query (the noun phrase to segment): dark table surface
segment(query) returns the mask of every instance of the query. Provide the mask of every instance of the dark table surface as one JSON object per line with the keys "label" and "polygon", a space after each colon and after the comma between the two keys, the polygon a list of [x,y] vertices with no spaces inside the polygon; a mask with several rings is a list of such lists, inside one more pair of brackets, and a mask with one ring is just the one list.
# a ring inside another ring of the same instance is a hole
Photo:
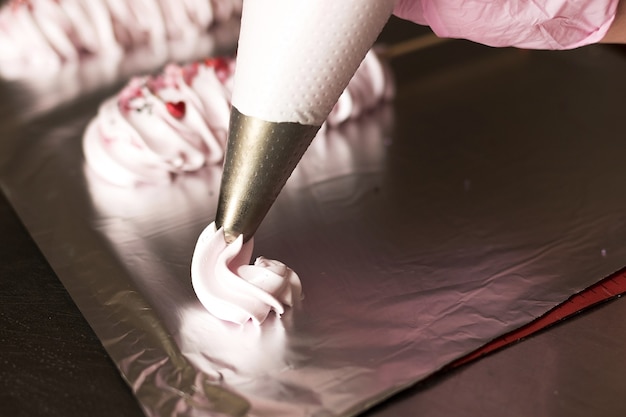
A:
{"label": "dark table surface", "polygon": [[[143,416],[142,412],[133,395],[102,346],[5,198],[0,195],[0,416]],[[587,312],[510,347],[456,370],[434,376],[365,414],[372,417],[395,416],[572,416],[626,416],[626,363],[623,359],[626,343],[626,300],[618,299]]]}

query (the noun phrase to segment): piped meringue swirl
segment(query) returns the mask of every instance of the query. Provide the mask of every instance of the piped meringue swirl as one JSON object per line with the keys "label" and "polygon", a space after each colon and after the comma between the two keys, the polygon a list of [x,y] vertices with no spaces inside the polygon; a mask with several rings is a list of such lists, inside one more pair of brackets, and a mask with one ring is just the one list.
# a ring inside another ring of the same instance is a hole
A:
{"label": "piped meringue swirl", "polygon": [[147,76],[133,78],[117,96],[107,100],[100,106],[98,115],[87,127],[83,141],[83,149],[86,161],[93,170],[108,181],[121,186],[127,186],[143,183],[169,183],[173,174],[195,171],[206,165],[219,163],[223,159],[230,111],[229,99],[235,62],[231,59],[212,58],[186,66],[169,64],[163,73],[155,77]]}
{"label": "piped meringue swirl", "polygon": [[272,310],[279,316],[285,312],[285,306],[291,306],[302,297],[302,287],[298,275],[292,270],[281,262],[260,257],[250,266],[250,262],[253,249],[253,238],[243,244],[243,236],[239,236],[233,243],[226,244],[222,229],[216,229],[215,223],[211,223],[200,235],[194,251],[191,266],[191,274],[193,287],[200,301],[209,312],[220,319],[234,323],[243,324],[250,320],[257,325],[262,323]]}

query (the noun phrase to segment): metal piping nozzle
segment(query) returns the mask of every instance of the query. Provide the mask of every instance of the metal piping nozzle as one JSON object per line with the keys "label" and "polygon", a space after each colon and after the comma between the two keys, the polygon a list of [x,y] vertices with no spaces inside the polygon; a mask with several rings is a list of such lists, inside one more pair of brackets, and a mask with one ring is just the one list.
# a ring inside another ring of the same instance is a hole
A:
{"label": "metal piping nozzle", "polygon": [[217,228],[223,227],[226,241],[230,243],[243,233],[245,241],[252,237],[276,199],[284,185],[318,131],[320,127],[288,122],[270,122],[242,114],[234,106],[231,111],[229,134],[217,210],[216,221]]}

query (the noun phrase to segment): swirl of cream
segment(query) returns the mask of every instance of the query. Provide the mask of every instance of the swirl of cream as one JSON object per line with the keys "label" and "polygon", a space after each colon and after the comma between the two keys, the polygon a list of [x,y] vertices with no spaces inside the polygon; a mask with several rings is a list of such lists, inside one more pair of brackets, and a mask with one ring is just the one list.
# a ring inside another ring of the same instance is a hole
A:
{"label": "swirl of cream", "polygon": [[194,251],[191,266],[192,285],[200,301],[209,312],[222,320],[242,324],[250,320],[260,325],[272,310],[279,316],[284,313],[284,305],[293,306],[294,302],[302,297],[302,288],[299,278],[295,272],[281,262],[258,257],[253,266],[249,264],[253,249],[253,238],[243,244],[243,236],[239,236],[233,243],[227,244],[224,238],[222,229],[216,229],[215,223],[211,223],[200,235]]}
{"label": "swirl of cream", "polygon": [[0,9],[0,66],[5,74],[20,75],[21,69],[36,68],[54,72],[65,63],[78,61],[84,56],[104,53],[120,56],[123,51],[149,46],[158,50],[162,48],[167,41],[197,36],[215,23],[222,22],[241,13],[242,0],[186,0],[182,1],[164,0],[125,1],[119,0],[13,0]]}
{"label": "swirl of cream", "polygon": [[210,59],[182,67],[171,63],[162,74],[156,77],[139,77],[132,79],[117,97],[110,98],[100,106],[98,116],[88,124],[83,140],[83,151],[88,165],[98,174],[112,183],[124,186],[146,183],[168,183],[174,174],[197,170],[208,164],[215,164],[222,160],[225,146],[230,108],[230,96],[234,63],[232,59]]}

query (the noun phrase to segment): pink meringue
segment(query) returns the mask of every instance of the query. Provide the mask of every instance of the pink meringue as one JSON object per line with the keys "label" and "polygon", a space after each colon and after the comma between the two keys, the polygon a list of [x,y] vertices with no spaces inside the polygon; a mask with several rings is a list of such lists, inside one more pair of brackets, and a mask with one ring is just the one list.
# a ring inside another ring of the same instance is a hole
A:
{"label": "pink meringue", "polygon": [[78,61],[84,56],[103,54],[114,56],[139,47],[150,47],[156,50],[164,48],[167,41],[182,39],[192,40],[213,25],[241,14],[242,0],[145,0],[139,1],[105,0],[14,0],[0,8],[0,70],[5,67],[36,68],[46,72],[58,70],[63,64]]}
{"label": "pink meringue", "polygon": [[146,183],[169,183],[173,174],[189,171],[195,171],[208,164],[216,164],[222,160],[225,146],[230,108],[229,100],[234,63],[232,59],[209,59],[188,66],[168,65],[162,75],[154,77],[147,76],[133,78],[117,96],[107,100],[100,106],[98,115],[87,127],[83,141],[83,150],[88,165],[98,174],[112,183],[124,186]]}
{"label": "pink meringue", "polygon": [[262,323],[272,310],[279,316],[285,312],[284,306],[293,306],[294,302],[301,298],[302,290],[299,278],[295,272],[281,262],[258,257],[253,265],[249,265],[253,249],[253,238],[243,244],[243,236],[239,236],[233,243],[227,244],[222,229],[216,229],[215,223],[211,223],[201,234],[194,250],[191,267],[192,284],[199,300],[210,313],[223,320],[239,324],[243,324],[250,320],[257,325]]}

